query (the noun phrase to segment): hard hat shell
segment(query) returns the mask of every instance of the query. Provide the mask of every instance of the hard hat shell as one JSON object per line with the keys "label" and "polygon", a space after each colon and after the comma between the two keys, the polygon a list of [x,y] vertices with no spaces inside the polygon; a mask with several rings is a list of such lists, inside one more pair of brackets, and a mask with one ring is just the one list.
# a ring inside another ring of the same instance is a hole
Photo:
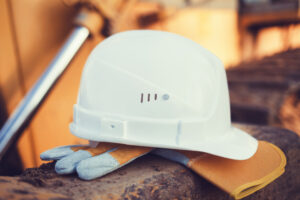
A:
{"label": "hard hat shell", "polygon": [[138,31],[129,31],[116,34],[101,42],[91,53],[84,68],[82,75],[77,103],[74,107],[74,114],[73,121],[70,125],[70,129],[73,134],[79,137],[95,141],[113,142],[134,145],[178,149],[200,151],[227,158],[240,160],[247,159],[255,153],[257,148],[257,140],[241,130],[231,126],[229,97],[225,70],[221,61],[213,54],[196,43],[179,35],[160,31],[140,30]]}

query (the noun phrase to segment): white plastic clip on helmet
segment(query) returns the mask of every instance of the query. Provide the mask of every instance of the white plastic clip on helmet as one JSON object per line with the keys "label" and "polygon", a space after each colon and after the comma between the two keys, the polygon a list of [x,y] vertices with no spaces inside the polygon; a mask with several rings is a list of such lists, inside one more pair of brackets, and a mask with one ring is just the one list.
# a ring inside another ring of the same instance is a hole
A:
{"label": "white plastic clip on helmet", "polygon": [[253,137],[242,131],[231,126],[229,97],[225,70],[220,60],[210,52],[191,40],[175,34],[158,31],[130,31],[116,34],[106,39],[95,48],[88,59],[83,72],[77,103],[74,107],[74,120],[70,126],[71,132],[79,137],[95,141],[102,141],[144,146],[200,151],[227,158],[240,160],[247,159],[255,153],[257,148],[257,142]]}

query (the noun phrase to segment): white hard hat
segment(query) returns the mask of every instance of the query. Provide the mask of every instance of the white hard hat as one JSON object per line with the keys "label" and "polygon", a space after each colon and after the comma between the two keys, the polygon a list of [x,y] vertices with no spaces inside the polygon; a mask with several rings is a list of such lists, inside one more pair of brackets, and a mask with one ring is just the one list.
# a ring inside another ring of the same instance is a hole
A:
{"label": "white hard hat", "polygon": [[225,70],[220,60],[214,55],[196,43],[179,35],[160,31],[138,30],[140,31],[129,31],[116,34],[101,42],[92,52],[88,59],[83,71],[77,103],[74,107],[74,120],[70,125],[70,129],[73,134],[79,137],[95,141],[111,142],[133,145],[200,151],[227,158],[242,160],[247,159],[255,153],[257,148],[257,140],[241,130],[231,126],[229,97]]}

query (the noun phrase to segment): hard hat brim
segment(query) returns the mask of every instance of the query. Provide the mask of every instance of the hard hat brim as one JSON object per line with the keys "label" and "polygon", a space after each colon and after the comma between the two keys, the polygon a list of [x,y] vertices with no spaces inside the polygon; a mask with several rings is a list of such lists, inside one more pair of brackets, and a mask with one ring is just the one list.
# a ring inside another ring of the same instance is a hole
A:
{"label": "hard hat brim", "polygon": [[228,133],[224,134],[224,136],[218,137],[210,141],[206,141],[206,143],[205,144],[201,144],[201,146],[195,147],[198,149],[195,151],[201,151],[218,156],[231,159],[238,160],[244,160],[248,159],[254,155],[258,147],[258,141],[253,137],[247,133],[237,128],[233,127],[231,127]]}
{"label": "hard hat brim", "polygon": [[124,138],[112,137],[108,135],[96,134],[83,129],[79,130],[75,124],[71,123],[70,128],[71,132],[76,136],[85,139],[101,142],[108,142],[139,146],[143,146],[159,148],[163,148],[196,151],[203,152],[222,157],[230,159],[239,160],[245,160],[253,156],[257,149],[258,145],[258,141],[253,137],[247,133],[237,128],[232,127],[219,137],[214,137],[208,140],[202,141],[191,140],[190,143],[185,145],[181,144],[176,145],[170,144],[164,144],[149,142],[145,139],[141,140],[141,139]]}

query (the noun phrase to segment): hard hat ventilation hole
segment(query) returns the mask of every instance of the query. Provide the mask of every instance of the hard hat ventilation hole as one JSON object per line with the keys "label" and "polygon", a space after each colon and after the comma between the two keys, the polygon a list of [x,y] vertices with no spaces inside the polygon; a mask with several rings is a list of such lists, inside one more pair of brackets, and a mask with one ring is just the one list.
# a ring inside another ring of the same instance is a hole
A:
{"label": "hard hat ventilation hole", "polygon": [[143,103],[143,93],[141,93],[141,97],[140,102]]}
{"label": "hard hat ventilation hole", "polygon": [[150,100],[150,94],[148,92],[148,103]]}
{"label": "hard hat ventilation hole", "polygon": [[168,94],[164,94],[162,97],[163,100],[168,100],[169,99],[169,95]]}
{"label": "hard hat ventilation hole", "polygon": [[155,94],[154,99],[155,100],[157,100],[157,94]]}

